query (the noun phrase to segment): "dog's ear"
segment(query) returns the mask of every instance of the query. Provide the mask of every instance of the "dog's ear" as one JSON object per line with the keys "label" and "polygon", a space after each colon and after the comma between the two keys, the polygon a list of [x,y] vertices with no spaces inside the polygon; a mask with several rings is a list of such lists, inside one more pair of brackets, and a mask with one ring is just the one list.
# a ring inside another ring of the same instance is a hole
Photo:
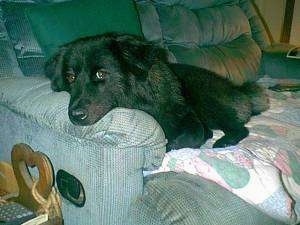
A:
{"label": "dog's ear", "polygon": [[150,42],[144,41],[139,38],[135,36],[127,35],[122,35],[114,38],[111,43],[110,48],[114,54],[118,57],[122,65],[122,69],[135,75],[143,75],[141,74],[147,75],[148,72],[152,65],[158,62],[167,62],[167,55],[166,51],[162,48]]}
{"label": "dog's ear", "polygon": [[63,60],[66,49],[67,48],[61,47],[58,52],[48,59],[45,64],[44,69],[45,74],[51,81],[51,88],[55,91],[63,91],[64,89],[65,84],[64,83],[64,78],[62,75],[63,64]]}

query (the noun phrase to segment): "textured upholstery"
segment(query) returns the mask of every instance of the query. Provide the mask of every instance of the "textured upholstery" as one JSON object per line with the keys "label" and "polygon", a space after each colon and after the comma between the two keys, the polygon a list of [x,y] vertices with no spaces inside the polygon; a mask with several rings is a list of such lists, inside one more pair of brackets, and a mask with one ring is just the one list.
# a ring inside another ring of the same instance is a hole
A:
{"label": "textured upholstery", "polygon": [[15,55],[17,58],[20,68],[25,76],[39,76],[43,74],[43,65],[45,61],[44,55],[35,38],[24,11],[25,6],[31,5],[35,3],[20,3],[6,2],[2,2],[1,7],[3,11],[3,17],[5,24]]}
{"label": "textured upholstery", "polygon": [[254,2],[251,0],[240,0],[239,2],[239,6],[244,12],[248,19],[250,25],[252,38],[253,38],[262,50],[271,44],[271,40],[270,40],[265,28],[259,15],[259,13],[255,7],[252,2]]}
{"label": "textured upholstery", "polygon": [[147,39],[160,43],[170,51],[170,60],[190,64],[211,70],[233,81],[234,83],[239,84],[257,79],[258,72],[261,53],[260,47],[264,47],[268,45],[267,36],[253,7],[249,1],[228,0],[210,1],[190,1],[186,0],[182,1],[162,0],[149,1],[138,1],[138,8],[140,15],[143,31]]}
{"label": "textured upholstery", "polygon": [[144,195],[134,203],[131,212],[131,224],[148,225],[164,225],[168,224],[185,225],[220,225],[283,225],[283,223],[276,221],[245,202],[235,195],[212,182],[189,174],[167,172],[169,173],[159,173],[146,178],[145,185]]}
{"label": "textured upholstery", "polygon": [[22,76],[22,74],[20,68],[18,67],[18,63],[15,55],[9,38],[7,32],[6,28],[4,24],[4,19],[2,9],[0,8],[0,59],[0,77],[18,76]]}
{"label": "textured upholstery", "polygon": [[50,82],[44,78],[1,78],[0,83],[0,122],[1,126],[0,145],[0,159],[10,161],[10,151],[15,143],[23,142],[31,145],[33,149],[43,152],[48,155],[52,162],[55,170],[64,169],[79,179],[84,186],[87,199],[84,208],[78,208],[65,201],[63,205],[63,212],[66,224],[78,225],[89,224],[117,225],[122,224],[126,216],[130,203],[143,192],[143,177],[142,170],[151,169],[160,165],[165,149],[165,140],[161,128],[152,117],[141,111],[118,108],[110,112],[100,121],[93,126],[85,127],[77,127],[71,124],[67,116],[67,104],[69,96],[65,93],[55,93],[50,90]]}

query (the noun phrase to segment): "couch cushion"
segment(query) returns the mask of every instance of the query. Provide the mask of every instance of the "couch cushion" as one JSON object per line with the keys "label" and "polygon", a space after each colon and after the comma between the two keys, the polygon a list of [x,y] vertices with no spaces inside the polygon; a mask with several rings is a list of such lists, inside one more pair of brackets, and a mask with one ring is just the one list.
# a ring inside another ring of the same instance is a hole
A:
{"label": "couch cushion", "polygon": [[[230,6],[226,5],[212,8],[198,9],[191,10],[180,5],[168,6],[157,5],[157,10],[164,36],[164,40],[168,43],[180,43],[188,45],[193,44],[200,46],[214,45],[231,41],[243,34],[250,33],[250,27],[247,18],[241,9],[237,5]],[[236,19],[238,16],[239,20]]]}
{"label": "couch cushion", "polygon": [[260,61],[260,51],[256,43],[247,35],[242,35],[235,40],[223,44],[206,46],[207,47],[191,46],[186,46],[178,44],[173,44],[168,46],[169,50],[176,56],[177,62],[189,64],[202,67],[212,71],[225,77],[237,84],[241,84],[247,81],[252,81],[256,80],[257,76],[256,75],[257,67]]}
{"label": "couch cushion", "polygon": [[149,176],[145,181],[144,195],[133,204],[128,224],[151,225],[163,225],[167,224],[186,225],[265,225],[283,225],[283,223],[275,220],[261,212],[253,206],[248,204],[238,197],[214,183],[198,177],[184,173],[165,172]]}
{"label": "couch cushion", "polygon": [[240,7],[240,1],[236,0],[202,1],[193,1],[159,0],[153,1],[148,0],[144,1],[138,1],[138,8],[140,15],[143,31],[147,39],[161,43],[170,50],[170,58],[174,57],[177,62],[190,64],[208,69],[228,78],[238,85],[248,81],[256,80],[257,76],[261,52],[259,47],[252,37],[252,32],[248,18],[251,16],[246,14],[243,8]]}
{"label": "couch cushion", "polygon": [[41,5],[34,7],[26,8],[26,15],[28,16],[34,32],[46,55],[48,56],[54,53],[60,45],[64,44],[78,38],[88,36],[110,32],[118,32],[138,35],[142,35],[137,12],[133,1],[103,0],[73,0],[75,1],[45,5]]}
{"label": "couch cushion", "polygon": [[18,64],[12,45],[8,36],[6,28],[4,24],[5,19],[3,17],[3,12],[1,8],[0,9],[0,50],[1,48],[0,55],[0,77],[18,76],[22,76],[21,70],[19,69]]}
{"label": "couch cushion", "polygon": [[271,39],[272,39],[269,35],[266,30],[266,28],[262,21],[263,21],[263,19],[260,14],[259,11],[258,7],[256,6],[254,1],[246,0],[239,0],[239,5],[244,12],[247,17],[248,18],[251,29],[251,36],[253,38],[262,50],[271,44]]}
{"label": "couch cushion", "polygon": [[3,10],[3,15],[5,23],[6,28],[10,39],[21,70],[25,76],[38,76],[43,74],[44,55],[35,38],[27,18],[25,15],[24,8],[30,5],[34,5],[36,4],[31,2],[27,3],[23,2],[18,3],[12,2],[1,2],[1,6]]}

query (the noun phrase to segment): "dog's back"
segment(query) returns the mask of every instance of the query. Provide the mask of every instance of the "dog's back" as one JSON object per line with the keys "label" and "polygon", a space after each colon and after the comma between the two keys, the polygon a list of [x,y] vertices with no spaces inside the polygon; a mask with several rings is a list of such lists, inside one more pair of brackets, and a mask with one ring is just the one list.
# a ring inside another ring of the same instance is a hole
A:
{"label": "dog's back", "polygon": [[268,107],[268,100],[260,87],[253,83],[248,83],[241,86],[237,86],[233,84],[228,80],[208,70],[188,65],[180,64],[169,64],[169,66],[182,83],[183,93],[188,103],[193,106],[200,120],[208,127],[207,132],[211,132],[210,129],[220,129],[224,132],[226,137],[222,140],[216,142],[215,147],[222,147],[234,144],[248,135],[248,131],[244,126],[250,119],[251,115],[257,114],[267,109]]}
{"label": "dog's back", "polygon": [[[201,104],[201,111],[205,111],[204,114],[217,106],[214,103],[220,104],[225,107],[230,103],[230,107],[241,111],[245,104],[249,106],[249,110],[246,114],[250,116],[258,114],[268,109],[269,103],[268,98],[263,88],[253,82],[246,83],[240,86],[235,85],[228,80],[215,73],[205,69],[185,64],[169,64],[170,69],[172,70],[179,79],[182,84],[183,92],[187,100],[194,105]],[[201,115],[205,117],[207,115]]]}

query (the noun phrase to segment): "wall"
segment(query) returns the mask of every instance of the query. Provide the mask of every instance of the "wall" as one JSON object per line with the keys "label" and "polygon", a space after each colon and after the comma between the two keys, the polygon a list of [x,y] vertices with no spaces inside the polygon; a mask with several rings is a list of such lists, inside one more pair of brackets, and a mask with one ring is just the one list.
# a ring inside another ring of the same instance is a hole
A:
{"label": "wall", "polygon": [[[284,18],[284,16],[286,0],[254,0],[266,22],[274,39],[274,41],[279,42],[280,40],[281,31]],[[296,0],[295,3],[294,15],[291,33],[290,44],[300,45],[300,0]]]}
{"label": "wall", "polygon": [[300,46],[300,1],[298,0],[296,0],[295,3],[294,13],[293,20],[292,28],[291,33],[290,43]]}

